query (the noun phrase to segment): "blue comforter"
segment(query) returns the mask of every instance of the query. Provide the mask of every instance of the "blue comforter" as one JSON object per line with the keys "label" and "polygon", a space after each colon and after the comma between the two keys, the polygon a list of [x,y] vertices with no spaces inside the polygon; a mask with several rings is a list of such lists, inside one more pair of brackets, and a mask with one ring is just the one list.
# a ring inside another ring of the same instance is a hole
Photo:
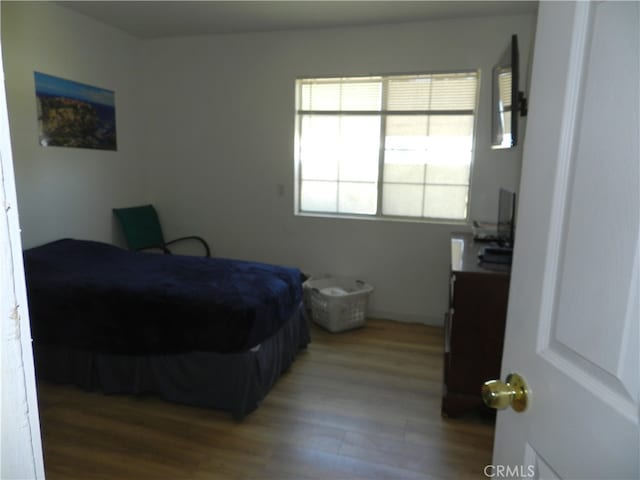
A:
{"label": "blue comforter", "polygon": [[133,252],[100,242],[64,239],[24,251],[25,270],[33,340],[41,343],[95,351],[130,354],[171,353],[194,351],[239,352],[252,348],[276,333],[282,325],[297,310],[302,298],[301,273],[297,269],[237,260]]}

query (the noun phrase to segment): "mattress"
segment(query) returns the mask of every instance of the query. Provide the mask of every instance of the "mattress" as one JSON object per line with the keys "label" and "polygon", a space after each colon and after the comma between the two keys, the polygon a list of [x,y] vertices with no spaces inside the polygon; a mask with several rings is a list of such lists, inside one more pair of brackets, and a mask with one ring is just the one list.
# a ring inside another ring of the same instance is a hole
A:
{"label": "mattress", "polygon": [[282,325],[295,313],[302,299],[301,273],[298,269],[240,260],[133,252],[100,242],[69,239],[63,239],[24,251],[25,273],[33,338],[36,343],[89,351],[131,355],[166,354],[197,351],[225,353],[244,352],[276,334]]}

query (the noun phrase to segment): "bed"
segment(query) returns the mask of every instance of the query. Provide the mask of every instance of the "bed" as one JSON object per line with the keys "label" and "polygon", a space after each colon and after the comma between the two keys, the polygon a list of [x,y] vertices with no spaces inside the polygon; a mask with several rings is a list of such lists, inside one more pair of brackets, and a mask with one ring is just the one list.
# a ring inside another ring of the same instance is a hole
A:
{"label": "bed", "polygon": [[307,320],[302,303],[301,273],[297,269],[239,260],[132,252],[105,243],[83,240],[63,239],[24,251],[25,271],[37,377],[42,380],[74,384],[88,390],[98,390],[106,393],[155,394],[167,400],[197,406],[229,410],[237,420],[255,410],[281,374],[289,368],[300,349],[304,349],[310,340]]}

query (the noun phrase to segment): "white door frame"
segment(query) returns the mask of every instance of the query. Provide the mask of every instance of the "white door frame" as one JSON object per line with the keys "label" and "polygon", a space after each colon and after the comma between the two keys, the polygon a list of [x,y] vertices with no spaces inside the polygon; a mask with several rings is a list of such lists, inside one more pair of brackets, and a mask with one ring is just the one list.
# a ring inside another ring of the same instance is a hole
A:
{"label": "white door frame", "polygon": [[[1,383],[0,406],[0,480],[44,479],[44,468],[29,318],[25,283],[12,154],[10,139],[3,64],[0,54],[0,208],[2,212],[0,219],[0,377]],[[0,53],[3,44],[0,39]]]}

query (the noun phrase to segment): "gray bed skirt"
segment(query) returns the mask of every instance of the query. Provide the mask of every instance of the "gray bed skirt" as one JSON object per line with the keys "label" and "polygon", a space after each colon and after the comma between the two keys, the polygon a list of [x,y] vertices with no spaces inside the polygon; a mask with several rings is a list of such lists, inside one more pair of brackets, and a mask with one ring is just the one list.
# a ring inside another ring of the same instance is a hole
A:
{"label": "gray bed skirt", "polygon": [[210,352],[195,352],[161,355],[129,355],[102,353],[69,349],[64,347],[33,344],[37,379],[58,383],[73,384],[90,391],[100,391],[107,394],[121,393],[132,394],[152,393],[168,401],[202,407],[226,410],[239,420],[256,409],[282,373],[286,371],[293,362],[300,349],[304,349],[310,341],[308,322],[305,310],[301,306],[276,334],[251,350],[239,353],[225,354]]}

